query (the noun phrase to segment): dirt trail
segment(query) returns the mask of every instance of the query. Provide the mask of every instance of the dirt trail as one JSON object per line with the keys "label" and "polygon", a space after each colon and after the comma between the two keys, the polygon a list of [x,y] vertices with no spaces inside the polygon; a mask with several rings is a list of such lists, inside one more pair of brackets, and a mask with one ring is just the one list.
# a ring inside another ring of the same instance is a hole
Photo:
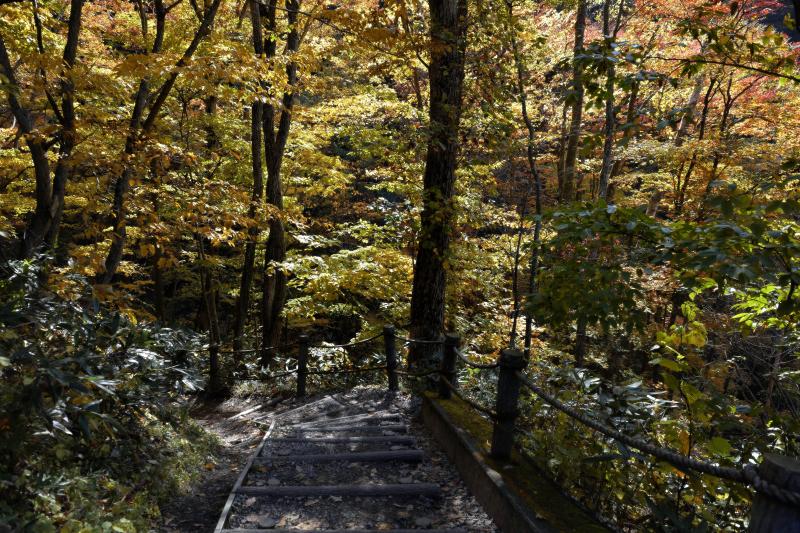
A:
{"label": "dirt trail", "polygon": [[214,466],[205,471],[189,492],[177,496],[161,508],[162,516],[161,524],[154,530],[162,533],[200,533],[213,531],[230,490],[248,457],[259,443],[263,432],[258,423],[247,417],[231,418],[250,408],[256,407],[258,402],[243,402],[239,400],[230,400],[216,404],[207,404],[192,413],[193,418],[208,431],[217,436],[221,444]]}

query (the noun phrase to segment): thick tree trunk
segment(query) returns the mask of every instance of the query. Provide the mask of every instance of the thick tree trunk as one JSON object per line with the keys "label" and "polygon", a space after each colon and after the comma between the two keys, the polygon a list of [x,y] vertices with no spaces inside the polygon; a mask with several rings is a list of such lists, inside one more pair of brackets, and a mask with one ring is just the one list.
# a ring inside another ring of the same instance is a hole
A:
{"label": "thick tree trunk", "polygon": [[[424,181],[421,227],[413,281],[411,309],[411,332],[413,337],[434,340],[443,333],[445,308],[446,266],[451,228],[454,217],[452,199],[454,190],[459,124],[461,113],[467,19],[467,0],[430,0],[431,34],[429,134]],[[433,357],[434,351],[429,344],[413,344],[409,356],[409,364],[423,366]]]}
{"label": "thick tree trunk", "polygon": [[571,117],[564,163],[564,174],[560,197],[561,201],[566,202],[573,201],[576,197],[576,189],[577,173],[576,168],[580,137],[584,97],[583,76],[583,67],[578,57],[584,50],[587,5],[586,0],[578,0],[576,13],[573,66],[573,73],[571,103]]}

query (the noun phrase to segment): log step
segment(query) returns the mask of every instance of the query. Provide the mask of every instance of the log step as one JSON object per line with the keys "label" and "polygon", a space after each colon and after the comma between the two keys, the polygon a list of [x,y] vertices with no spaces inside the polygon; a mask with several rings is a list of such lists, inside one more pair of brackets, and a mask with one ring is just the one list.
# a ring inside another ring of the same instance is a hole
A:
{"label": "log step", "polygon": [[381,532],[386,533],[419,533],[423,531],[426,533],[467,533],[467,530],[461,528],[451,529],[392,529],[386,530],[364,529],[320,529],[308,530],[286,529],[243,529],[223,529],[221,533],[377,533]]}
{"label": "log step", "polygon": [[303,443],[320,444],[359,443],[384,443],[414,445],[417,443],[416,437],[403,435],[396,435],[394,436],[358,436],[344,437],[322,438],[287,437],[270,439],[266,443]]}
{"label": "log step", "polygon": [[410,483],[408,484],[372,484],[301,486],[242,486],[237,490],[238,494],[269,496],[278,497],[337,496],[381,497],[400,496],[418,496],[439,497],[441,488],[436,484],[430,483]]}
{"label": "log step", "polygon": [[335,418],[330,418],[322,420],[315,420],[304,423],[298,424],[296,428],[310,428],[325,427],[329,425],[334,426],[342,426],[348,423],[360,422],[367,423],[389,421],[399,421],[403,418],[398,414],[391,414],[381,415],[369,414],[367,415],[358,415]]}
{"label": "log step", "polygon": [[288,462],[333,462],[337,461],[348,462],[373,462],[394,461],[417,462],[422,461],[424,457],[424,453],[420,450],[398,450],[394,451],[382,451],[366,452],[300,455],[274,456],[266,456],[256,457],[254,463]]}
{"label": "log step", "polygon": [[312,428],[302,428],[292,429],[297,433],[329,433],[342,432],[365,433],[379,433],[385,431],[392,431],[398,433],[406,433],[409,428],[405,425],[388,425],[386,426],[364,426],[346,427]]}

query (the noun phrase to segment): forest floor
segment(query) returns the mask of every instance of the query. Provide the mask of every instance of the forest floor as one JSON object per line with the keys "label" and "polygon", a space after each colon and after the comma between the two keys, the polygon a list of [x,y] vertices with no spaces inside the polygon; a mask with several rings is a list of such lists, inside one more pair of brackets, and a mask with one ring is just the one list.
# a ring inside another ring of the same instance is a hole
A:
{"label": "forest floor", "polygon": [[220,444],[213,461],[206,464],[200,477],[186,493],[179,495],[161,507],[162,521],[154,530],[161,533],[208,532],[213,530],[232,487],[249,456],[258,445],[263,434],[264,429],[245,417],[230,419],[251,408],[257,406],[258,402],[234,398],[221,402],[205,403],[192,411],[192,418],[207,431],[216,436]]}

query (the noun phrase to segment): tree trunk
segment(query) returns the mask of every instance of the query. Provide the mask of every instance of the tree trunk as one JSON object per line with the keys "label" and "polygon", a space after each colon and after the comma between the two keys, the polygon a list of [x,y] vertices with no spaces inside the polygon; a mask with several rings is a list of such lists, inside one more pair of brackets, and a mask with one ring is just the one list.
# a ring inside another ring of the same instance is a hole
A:
{"label": "tree trunk", "polygon": [[[148,78],[142,79],[137,92],[124,151],[125,159],[130,160],[135,151],[140,140],[150,133],[161,110],[173,88],[182,69],[190,62],[200,43],[210,31],[222,0],[213,0],[192,40],[170,74],[159,89],[147,115],[143,122],[144,110],[150,93]],[[112,241],[104,265],[104,272],[97,277],[101,283],[110,284],[122,259],[126,238],[126,223],[127,213],[126,198],[135,170],[129,162],[117,180],[114,188]],[[164,33],[164,26],[168,9],[164,7],[163,0],[156,0],[157,33],[151,52],[156,53],[162,48]]]}
{"label": "tree trunk", "polygon": [[207,390],[212,395],[218,394],[224,387],[220,370],[219,351],[219,346],[221,338],[216,306],[216,292],[211,271],[208,267],[204,249],[203,237],[198,235],[197,237],[199,256],[201,262],[200,273],[202,303],[208,321],[209,343],[209,382]]}
{"label": "tree trunk", "polygon": [[[679,171],[677,185],[677,195],[674,202],[675,215],[678,216],[682,215],[687,190],[692,174],[697,163],[698,153],[694,150],[685,174],[681,180],[682,167]],[[703,106],[698,131],[697,139],[701,141],[705,138],[705,133],[710,103],[714,93],[716,80],[712,78],[703,99]],[[691,102],[693,101],[691,109],[693,114],[697,103],[693,93]],[[676,138],[676,146],[682,144],[685,133],[680,137]],[[698,86],[702,89],[702,83]]]}
{"label": "tree trunk", "polygon": [[[286,301],[287,289],[287,280],[281,264],[285,260],[286,250],[286,239],[282,214],[278,214],[269,222],[269,234],[266,246],[264,268],[264,283],[262,299],[262,337],[263,349],[279,344],[282,323],[281,314]],[[263,119],[265,151],[267,168],[266,201],[280,212],[283,208],[282,186],[280,171],[290,129],[295,96],[293,90],[297,80],[297,64],[291,60],[286,67],[288,91],[283,94],[279,123],[275,132],[275,107],[270,103],[264,104]],[[297,28],[297,20],[300,7],[300,0],[285,0],[287,22],[290,28],[286,43],[286,53],[293,54],[299,49],[300,38]],[[275,20],[276,0],[272,0],[267,9],[267,26],[270,33],[266,38],[265,44],[266,58],[275,57],[276,47],[274,37],[277,29]],[[274,351],[262,351],[262,366],[268,366]]]}
{"label": "tree trunk", "polygon": [[[542,200],[543,182],[536,164],[537,154],[535,142],[535,127],[528,113],[528,104],[525,83],[527,73],[519,49],[513,12],[513,4],[511,0],[507,0],[506,4],[509,20],[509,32],[516,72],[516,86],[517,96],[520,103],[522,116],[527,132],[526,154],[529,170],[535,193],[535,215],[533,244],[529,268],[529,293],[535,295],[538,270],[541,239],[542,215]],[[530,310],[526,310],[524,342],[525,354],[529,356],[532,338],[532,316]]]}
{"label": "tree trunk", "polygon": [[[250,294],[254,272],[256,249],[256,241],[260,229],[254,225],[248,229],[248,240],[245,246],[245,253],[240,286],[240,291],[234,321],[234,362],[238,367],[241,363],[241,355],[239,351],[243,349],[242,337],[250,302]],[[248,214],[251,219],[255,219],[259,205],[263,196],[262,132],[263,112],[263,103],[258,99],[251,105],[251,132],[250,139],[253,186]],[[259,6],[258,2],[251,0],[250,7],[254,53],[260,58],[263,54],[263,39]]]}
{"label": "tree trunk", "polygon": [[[18,99],[19,87],[4,41],[0,38],[0,66],[6,79],[9,107],[26,139],[34,167],[36,208],[21,238],[19,256],[27,259],[44,244],[52,246],[56,239],[63,210],[63,205],[70,168],[70,160],[75,144],[76,128],[74,106],[74,85],[71,71],[76,61],[84,0],[73,0],[70,4],[67,37],[63,52],[63,67],[60,74],[61,111],[48,92],[48,99],[60,123],[59,140],[59,153],[52,181],[46,146],[33,134],[34,124],[29,110],[25,109]],[[43,52],[43,45],[39,37],[39,50]],[[35,21],[39,27],[38,15],[35,10]]]}
{"label": "tree trunk", "polygon": [[[606,94],[603,155],[598,190],[598,197],[609,202],[613,200],[608,198],[609,185],[614,166],[613,155],[614,136],[616,132],[615,99],[614,95],[616,78],[615,62],[609,61],[606,67],[606,82],[605,86]],[[607,45],[606,50],[609,55],[615,42],[618,25],[612,30],[611,25],[611,5],[613,0],[604,0],[603,7],[603,33]],[[620,6],[620,15],[622,12],[622,6]]]}
{"label": "tree trunk", "polygon": [[[628,107],[627,107],[625,128],[622,135],[622,142],[624,146],[632,137],[635,131],[634,122],[636,119],[637,108],[636,110],[636,102],[638,97],[639,87],[639,81],[633,81],[628,99]],[[612,178],[620,173],[625,162],[624,158],[619,159],[614,161],[611,177]]]}
{"label": "tree trunk", "polygon": [[[446,269],[451,228],[454,217],[452,201],[454,189],[459,126],[461,112],[466,42],[467,0],[430,0],[431,40],[429,75],[430,98],[429,111],[429,135],[425,170],[420,234],[413,281],[411,311],[411,335],[416,338],[432,340],[440,337],[444,329]],[[423,366],[432,359],[436,351],[431,344],[412,344],[409,356],[409,366]]]}
{"label": "tree trunk", "polygon": [[583,79],[583,67],[578,57],[584,50],[587,5],[586,0],[578,0],[576,13],[573,66],[571,121],[569,130],[565,157],[563,182],[560,196],[561,202],[572,202],[576,197],[576,176],[577,154],[579,146],[584,96]]}

